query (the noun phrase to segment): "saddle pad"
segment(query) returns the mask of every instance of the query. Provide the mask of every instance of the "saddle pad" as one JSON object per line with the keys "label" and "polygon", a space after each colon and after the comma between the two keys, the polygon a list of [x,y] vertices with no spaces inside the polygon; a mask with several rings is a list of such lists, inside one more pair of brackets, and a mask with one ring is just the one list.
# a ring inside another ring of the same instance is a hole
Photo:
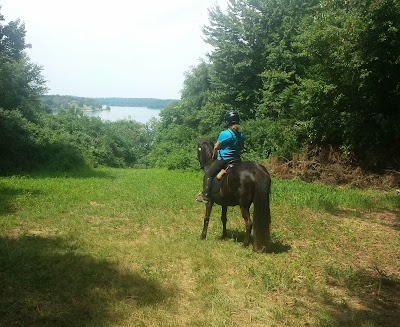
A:
{"label": "saddle pad", "polygon": [[213,194],[219,192],[222,182],[226,175],[225,173],[222,178],[220,180],[215,177],[212,182],[211,189],[211,193]]}

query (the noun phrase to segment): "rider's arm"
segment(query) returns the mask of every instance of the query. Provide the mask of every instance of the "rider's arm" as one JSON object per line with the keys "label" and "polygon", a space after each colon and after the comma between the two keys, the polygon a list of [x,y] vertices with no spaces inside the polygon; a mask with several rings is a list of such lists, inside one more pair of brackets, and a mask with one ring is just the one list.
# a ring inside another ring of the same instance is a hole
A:
{"label": "rider's arm", "polygon": [[212,158],[214,159],[216,158],[217,150],[220,148],[221,144],[221,143],[217,141],[214,146]]}

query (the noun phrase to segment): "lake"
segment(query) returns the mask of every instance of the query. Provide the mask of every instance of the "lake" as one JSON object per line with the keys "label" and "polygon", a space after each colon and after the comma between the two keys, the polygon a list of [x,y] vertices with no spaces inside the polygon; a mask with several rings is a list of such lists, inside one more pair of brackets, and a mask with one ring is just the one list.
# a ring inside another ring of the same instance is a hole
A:
{"label": "lake", "polygon": [[146,123],[152,118],[159,118],[159,114],[162,109],[150,109],[146,107],[128,107],[110,106],[110,110],[94,111],[83,111],[85,115],[90,116],[98,117],[104,120],[110,121],[127,120],[133,120],[142,123]]}

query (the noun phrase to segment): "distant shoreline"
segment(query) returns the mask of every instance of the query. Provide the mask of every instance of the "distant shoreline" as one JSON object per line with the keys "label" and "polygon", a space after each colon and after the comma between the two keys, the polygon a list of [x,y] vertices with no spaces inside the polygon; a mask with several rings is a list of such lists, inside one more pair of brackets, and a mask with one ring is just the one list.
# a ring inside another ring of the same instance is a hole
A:
{"label": "distant shoreline", "polygon": [[167,99],[145,98],[118,98],[113,97],[109,98],[91,98],[96,101],[97,101],[102,105],[114,106],[125,107],[145,107],[151,109],[161,109],[171,103],[175,102],[179,102],[181,100],[171,99]]}
{"label": "distant shoreline", "polygon": [[144,106],[107,106],[103,105],[103,107],[101,108],[93,108],[89,107],[79,108],[80,110],[85,111],[108,111],[112,109],[113,108],[132,108],[143,109],[156,110],[160,110],[163,108],[151,108]]}
{"label": "distant shoreline", "polygon": [[61,105],[67,106],[65,105],[76,104],[79,108],[86,107],[99,108],[103,106],[128,107],[141,107],[151,109],[162,109],[168,105],[175,102],[181,101],[177,99],[167,99],[145,98],[120,98],[116,97],[98,98],[81,97],[66,95],[45,95],[41,97],[42,103],[47,105],[52,108],[57,107]]}

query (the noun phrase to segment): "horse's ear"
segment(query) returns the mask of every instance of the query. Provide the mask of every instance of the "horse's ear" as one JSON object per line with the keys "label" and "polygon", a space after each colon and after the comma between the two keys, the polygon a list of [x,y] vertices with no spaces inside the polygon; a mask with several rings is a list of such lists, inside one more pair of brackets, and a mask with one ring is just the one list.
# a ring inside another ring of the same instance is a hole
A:
{"label": "horse's ear", "polygon": [[217,143],[216,142],[215,138],[210,138],[209,141],[213,144]]}
{"label": "horse's ear", "polygon": [[200,139],[201,138],[196,138],[196,142],[199,143],[197,144],[204,143],[204,140]]}

